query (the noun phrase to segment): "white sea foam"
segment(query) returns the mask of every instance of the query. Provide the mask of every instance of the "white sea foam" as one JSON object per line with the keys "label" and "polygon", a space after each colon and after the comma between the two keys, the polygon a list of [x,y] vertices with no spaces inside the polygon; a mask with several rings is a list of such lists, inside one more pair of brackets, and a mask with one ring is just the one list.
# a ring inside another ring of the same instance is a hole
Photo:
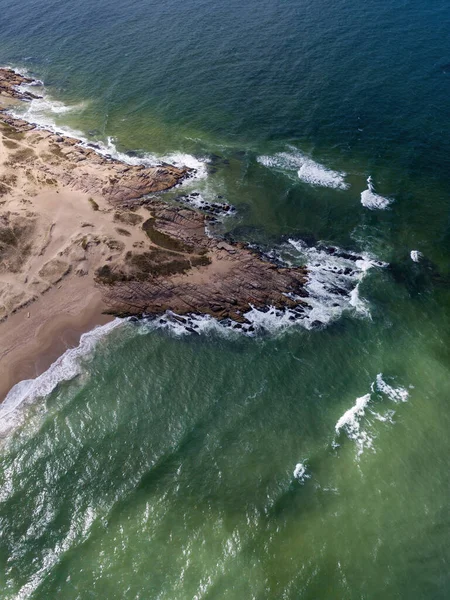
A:
{"label": "white sea foam", "polygon": [[419,262],[423,255],[420,251],[416,250],[412,250],[410,253],[411,260],[412,260],[417,263]]}
{"label": "white sea foam", "polygon": [[368,189],[361,193],[361,202],[363,206],[371,210],[378,209],[382,210],[387,208],[392,202],[392,199],[387,198],[375,193],[374,188],[373,181],[370,175],[367,180],[368,185]]}
{"label": "white sea foam", "polygon": [[301,483],[305,483],[306,480],[311,478],[311,476],[307,471],[307,467],[305,463],[297,463],[295,469],[293,473],[294,478],[295,478]]}
{"label": "white sea foam", "polygon": [[[119,151],[116,146],[117,140],[112,137],[108,137],[106,144],[99,142],[95,142],[95,150],[100,154],[104,156],[111,157],[124,163],[136,166],[142,165],[146,167],[155,167],[165,164],[169,164],[179,168],[186,167],[194,169],[195,173],[190,179],[204,179],[207,175],[207,165],[210,159],[204,158],[197,158],[189,154],[180,152],[161,156],[151,153],[143,153],[138,156],[130,156],[129,154]],[[83,146],[87,143],[83,138]]]}
{"label": "white sea foam", "polygon": [[175,200],[201,210],[218,218],[232,215],[236,213],[236,208],[232,205],[225,202],[218,202],[216,198],[210,200],[205,198],[204,194],[194,189],[192,192],[176,197]]}
{"label": "white sea foam", "polygon": [[385,382],[383,378],[382,373],[379,373],[376,378],[376,389],[384,394],[391,400],[397,403],[400,402],[406,402],[409,397],[409,393],[403,386],[394,387]]}
{"label": "white sea foam", "polygon": [[92,353],[97,343],[114,329],[123,323],[119,318],[103,326],[98,327],[91,331],[82,335],[78,346],[68,350],[50,366],[48,370],[36,378],[22,381],[13,387],[0,407],[0,437],[5,436],[9,431],[20,423],[23,415],[20,408],[33,402],[38,398],[46,396],[52,392],[60,382],[72,380],[82,372],[82,366],[81,361]]}
{"label": "white sea foam", "polygon": [[371,394],[367,394],[356,399],[355,405],[345,412],[340,418],[336,424],[335,428],[336,434],[340,434],[341,430],[345,431],[348,437],[356,442],[358,456],[363,452],[365,447],[371,447],[373,442],[372,438],[366,431],[361,428],[361,419],[365,416],[365,411],[371,399]]}
{"label": "white sea foam", "polygon": [[371,411],[376,420],[386,423],[394,424],[395,422],[394,421],[395,411],[391,409],[389,409],[383,414],[380,413],[375,411]]}
{"label": "white sea foam", "polygon": [[[178,167],[188,167],[195,170],[190,179],[204,179],[207,175],[208,158],[198,158],[186,153],[180,152],[171,153],[166,155],[157,155],[153,153],[143,153],[138,156],[119,151],[116,145],[117,141],[113,137],[108,137],[106,143],[99,141],[91,142],[82,132],[64,125],[55,123],[55,116],[71,113],[81,112],[88,106],[88,102],[82,102],[75,105],[67,105],[52,98],[43,88],[40,92],[43,96],[22,104],[7,111],[11,116],[22,119],[34,124],[39,128],[45,129],[57,134],[61,134],[80,139],[80,146],[88,146],[103,156],[107,156],[131,165],[142,165],[147,167],[158,166],[168,164]],[[33,84],[24,84],[18,88],[23,91],[36,92],[30,87],[43,84],[39,81]]]}
{"label": "white sea foam", "polygon": [[310,247],[300,240],[289,239],[289,244],[297,250],[308,270],[308,280],[305,286],[309,296],[303,299],[310,308],[305,326],[321,323],[326,325],[340,316],[344,310],[352,309],[358,315],[362,317],[370,317],[369,305],[366,300],[360,297],[360,291],[359,287],[369,270],[375,267],[387,267],[386,263],[379,261],[365,253],[360,255],[333,247]]}
{"label": "white sea foam", "polygon": [[[400,386],[395,387],[387,384],[381,373],[376,376],[375,380],[371,385],[371,391],[363,396],[356,399],[355,404],[340,417],[335,426],[336,437],[343,432],[352,440],[356,443],[357,453],[358,459],[365,449],[369,448],[375,451],[374,444],[376,433],[373,420],[369,419],[368,412],[376,421],[394,425],[395,410],[389,407],[383,402],[383,396],[393,403],[407,402],[409,395],[408,391],[404,387]],[[338,445],[335,438],[333,444],[336,448]],[[374,405],[378,405],[376,411]]]}
{"label": "white sea foam", "polygon": [[257,161],[264,166],[284,171],[296,171],[299,178],[303,181],[312,185],[340,189],[346,189],[350,186],[345,181],[345,173],[332,170],[319,163],[314,161],[295,148],[290,146],[290,152],[281,152],[274,155],[263,155],[258,157]]}
{"label": "white sea foam", "polygon": [[[150,317],[141,324],[141,334],[156,329],[164,329],[176,336],[191,334],[217,334],[226,335],[239,333],[249,336],[254,336],[261,333],[277,334],[295,326],[299,326],[309,330],[327,325],[341,316],[344,311],[348,310],[361,317],[371,317],[367,301],[359,296],[359,285],[369,270],[375,267],[385,267],[386,263],[381,262],[365,254],[360,255],[332,247],[309,247],[300,240],[289,240],[289,254],[295,258],[297,264],[300,260],[308,269],[308,277],[305,287],[306,295],[301,297],[289,294],[290,299],[299,301],[298,307],[281,309],[273,306],[260,308],[250,305],[248,310],[243,313],[246,322],[238,323],[229,319],[218,321],[207,315],[197,315],[193,314],[181,316],[169,311],[158,317]],[[277,253],[270,253],[267,258],[277,258]]]}

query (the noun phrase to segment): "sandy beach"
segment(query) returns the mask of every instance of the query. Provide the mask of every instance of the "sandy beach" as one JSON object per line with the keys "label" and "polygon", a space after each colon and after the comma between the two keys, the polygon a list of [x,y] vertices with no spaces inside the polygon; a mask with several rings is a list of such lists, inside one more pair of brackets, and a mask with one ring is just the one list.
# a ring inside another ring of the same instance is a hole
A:
{"label": "sandy beach", "polygon": [[[172,187],[185,173],[174,168],[167,177],[154,170],[135,170],[111,161],[107,162],[93,151],[75,147],[77,140],[59,137],[10,118],[3,112],[0,118],[0,399],[4,398],[11,387],[21,380],[36,377],[48,368],[67,348],[77,345],[83,333],[112,319],[112,315],[104,314],[107,308],[95,280],[95,272],[102,263],[122,259],[125,253],[146,243],[149,239],[142,229],[132,226],[143,220],[135,212],[125,225],[119,211],[112,206],[113,195],[140,195],[153,189]],[[0,92],[0,108],[9,109],[22,100],[11,95],[9,88]],[[114,190],[111,181],[120,171],[131,178],[123,190]],[[138,184],[132,179],[136,173],[141,176]]]}
{"label": "sandy beach", "polygon": [[192,169],[163,165],[153,167],[131,166],[98,153],[94,147],[79,140],[51,132],[10,116],[7,111],[14,103],[33,100],[33,95],[16,86],[30,81],[10,70],[0,68],[0,150],[0,400],[19,381],[39,375],[68,348],[78,344],[81,334],[117,316],[161,314],[169,310],[181,315],[208,314],[219,319],[231,319],[239,324],[245,321],[244,313],[251,306],[270,306],[295,308],[301,314],[306,272],[303,268],[283,268],[242,244],[229,243],[209,236],[205,227],[218,211],[230,209],[226,205],[210,207],[210,215],[186,205],[186,197],[181,194],[179,203],[169,203],[154,194],[178,185],[193,174]]}

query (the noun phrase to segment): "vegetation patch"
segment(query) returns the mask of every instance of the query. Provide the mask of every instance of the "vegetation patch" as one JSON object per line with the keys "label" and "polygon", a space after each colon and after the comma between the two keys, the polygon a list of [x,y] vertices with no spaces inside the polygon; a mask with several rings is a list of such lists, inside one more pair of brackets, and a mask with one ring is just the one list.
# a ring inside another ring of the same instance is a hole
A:
{"label": "vegetation patch", "polygon": [[98,269],[95,273],[95,280],[99,283],[110,285],[114,284],[114,283],[126,281],[128,279],[126,275],[122,272],[113,270],[109,265],[104,265]]}
{"label": "vegetation patch", "polygon": [[143,223],[142,227],[152,242],[158,246],[172,251],[186,253],[193,253],[193,247],[158,230],[154,227],[155,219],[151,218]]}
{"label": "vegetation patch", "polygon": [[0,127],[2,131],[2,132],[6,137],[18,140],[24,138],[25,134],[24,132],[17,130],[8,124],[3,122],[0,122]]}
{"label": "vegetation patch", "polygon": [[27,147],[19,150],[11,154],[9,159],[11,163],[25,162],[26,161],[36,156],[35,151],[31,148]]}
{"label": "vegetation patch", "polygon": [[127,256],[129,265],[132,269],[133,277],[139,280],[144,280],[152,277],[165,276],[184,273],[191,268],[190,261],[170,252],[166,252],[156,249],[140,254],[133,254]]}
{"label": "vegetation patch", "polygon": [[94,211],[98,211],[99,210],[99,206],[97,202],[91,197],[88,200],[92,207]]}
{"label": "vegetation patch", "polygon": [[11,149],[17,149],[19,146],[15,141],[7,139],[4,139],[3,143],[6,148]]}
{"label": "vegetation patch", "polygon": [[19,221],[11,222],[8,215],[4,215],[0,220],[0,272],[4,272],[17,273],[30,255],[32,248],[32,244],[28,242],[32,235],[35,223],[31,220],[23,219]]}
{"label": "vegetation patch", "polygon": [[4,176],[0,177],[0,181],[9,186],[14,186],[17,182],[17,177],[15,174],[12,174],[8,175],[2,175]]}
{"label": "vegetation patch", "polygon": [[12,246],[16,247],[18,242],[18,241],[12,229],[8,227],[0,227],[0,248],[7,246]]}
{"label": "vegetation patch", "polygon": [[117,233],[119,233],[119,234],[127,237],[131,236],[131,234],[128,230],[121,228],[117,227],[119,228],[116,228]]}
{"label": "vegetation patch", "polygon": [[106,244],[109,249],[115,251],[123,251],[125,247],[125,244],[121,241],[110,238],[111,239],[106,240]]}
{"label": "vegetation patch", "polygon": [[204,255],[201,255],[195,256],[191,258],[191,263],[193,267],[207,266],[207,265],[211,264],[211,260],[209,256],[202,254]]}
{"label": "vegetation patch", "polygon": [[126,211],[128,212],[116,212],[114,215],[114,221],[122,223],[122,224],[134,226],[139,224],[143,221],[143,217],[140,215],[132,212]]}

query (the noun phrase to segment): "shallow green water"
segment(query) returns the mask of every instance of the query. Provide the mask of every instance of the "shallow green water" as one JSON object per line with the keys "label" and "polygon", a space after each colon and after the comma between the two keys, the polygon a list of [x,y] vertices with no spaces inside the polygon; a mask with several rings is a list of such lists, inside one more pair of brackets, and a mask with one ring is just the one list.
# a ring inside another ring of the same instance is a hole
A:
{"label": "shallow green water", "polygon": [[[1,0],[0,62],[27,69],[46,83],[46,102],[28,107],[29,117],[79,131],[87,138],[146,161],[158,157],[207,159],[207,177],[190,181],[183,192],[197,191],[211,201],[219,195],[237,207],[237,215],[223,221],[218,230],[282,253],[295,263],[305,260],[286,239],[304,240],[314,249],[320,242],[390,263],[384,267],[373,266],[360,281],[356,306],[345,296],[330,323],[330,296],[318,296],[318,309],[324,325],[310,329],[300,325],[248,338],[213,326],[199,336],[126,322],[98,339],[94,349],[66,363],[79,374],[43,398],[28,402],[12,415],[20,424],[7,438],[0,456],[0,589],[3,598],[202,599],[448,598],[449,592],[449,342],[449,90],[449,7],[443,0],[421,1],[317,2],[183,2],[41,2]],[[306,157],[315,161],[308,173],[329,183],[330,168],[343,176],[347,189],[314,185],[298,176]],[[370,174],[377,193],[393,200],[387,210],[368,210],[360,202]],[[317,262],[333,266],[330,255],[321,253]],[[424,253],[418,264],[410,260],[410,250]]]}

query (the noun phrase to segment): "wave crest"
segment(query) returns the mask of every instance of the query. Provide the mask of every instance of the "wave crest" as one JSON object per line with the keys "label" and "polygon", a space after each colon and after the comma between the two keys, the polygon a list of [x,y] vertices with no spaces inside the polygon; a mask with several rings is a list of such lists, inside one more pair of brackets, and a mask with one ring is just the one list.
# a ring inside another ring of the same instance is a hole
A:
{"label": "wave crest", "polygon": [[262,155],[257,158],[257,162],[267,167],[285,171],[296,171],[299,179],[311,185],[346,190],[350,185],[345,181],[345,173],[332,170],[306,156],[301,152],[292,147],[291,152],[283,152],[272,155]]}

